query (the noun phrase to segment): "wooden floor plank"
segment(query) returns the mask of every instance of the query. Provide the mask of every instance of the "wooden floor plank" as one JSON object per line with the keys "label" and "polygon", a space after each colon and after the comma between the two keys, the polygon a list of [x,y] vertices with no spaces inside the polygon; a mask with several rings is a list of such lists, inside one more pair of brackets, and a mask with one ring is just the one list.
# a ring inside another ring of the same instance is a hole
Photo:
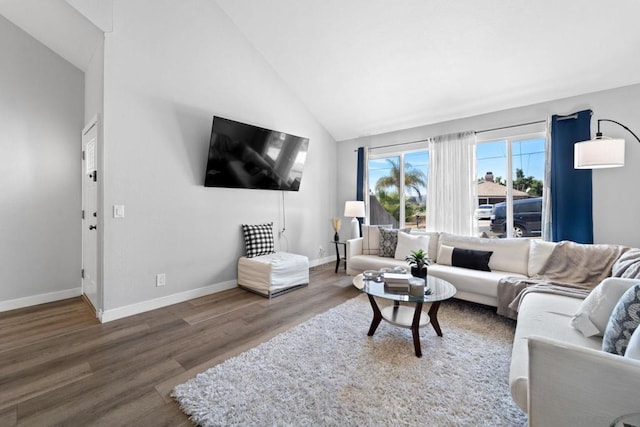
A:
{"label": "wooden floor plank", "polygon": [[17,411],[15,407],[13,407],[6,410],[0,410],[0,426],[11,427],[17,425]]}
{"label": "wooden floor plank", "polygon": [[49,393],[54,392],[68,384],[79,381],[91,375],[92,371],[88,363],[83,363],[61,370],[53,371],[42,377],[33,380],[23,381],[21,385],[10,384],[6,384],[0,392],[0,411],[13,406],[22,401],[40,396]]}
{"label": "wooden floor plank", "polygon": [[221,362],[253,347],[290,328],[359,294],[351,285],[351,278],[342,273],[334,274],[333,263],[310,270],[310,286],[270,299],[236,288],[100,325],[81,298],[77,298],[0,313],[0,425],[124,426],[134,425],[173,426],[188,426],[190,422],[169,394],[176,385]]}

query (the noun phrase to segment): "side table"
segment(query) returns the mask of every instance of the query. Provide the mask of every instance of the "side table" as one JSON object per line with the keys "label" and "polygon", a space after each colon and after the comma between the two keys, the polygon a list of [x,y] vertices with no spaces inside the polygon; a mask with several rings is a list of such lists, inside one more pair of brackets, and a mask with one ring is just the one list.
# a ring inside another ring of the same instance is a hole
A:
{"label": "side table", "polygon": [[[337,273],[340,265],[340,261],[344,261],[344,268],[346,273],[347,262],[346,259],[346,241],[332,241],[335,245],[336,256],[336,260],[335,273]],[[342,245],[343,249],[344,256],[340,256],[340,245],[341,247]]]}

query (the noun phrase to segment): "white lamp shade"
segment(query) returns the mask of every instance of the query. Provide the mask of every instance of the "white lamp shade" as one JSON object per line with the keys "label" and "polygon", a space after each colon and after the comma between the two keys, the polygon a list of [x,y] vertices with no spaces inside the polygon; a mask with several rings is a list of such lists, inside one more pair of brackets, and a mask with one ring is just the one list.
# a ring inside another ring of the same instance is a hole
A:
{"label": "white lamp shade", "polygon": [[359,217],[365,217],[365,205],[363,201],[346,201],[345,204],[344,217],[352,217],[354,218]]}
{"label": "white lamp shade", "polygon": [[574,144],[574,169],[594,169],[619,167],[624,166],[625,158],[625,143],[624,139],[608,139],[603,138],[580,142]]}

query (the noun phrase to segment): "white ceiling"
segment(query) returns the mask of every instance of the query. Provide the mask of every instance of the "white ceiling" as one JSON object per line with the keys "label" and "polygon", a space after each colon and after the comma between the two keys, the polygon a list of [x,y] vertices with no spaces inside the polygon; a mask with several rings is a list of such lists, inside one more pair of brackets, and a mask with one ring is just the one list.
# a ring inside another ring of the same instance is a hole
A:
{"label": "white ceiling", "polygon": [[636,0],[534,0],[270,0],[216,0],[251,42],[333,136],[338,140],[392,131],[636,83],[640,83],[640,2]]}
{"label": "white ceiling", "polygon": [[[84,71],[96,49],[103,37],[103,33],[79,12],[69,4],[75,0],[0,0],[0,14],[78,68]],[[101,0],[82,0],[94,3]],[[107,5],[107,0],[102,0]]]}
{"label": "white ceiling", "polygon": [[[640,0],[535,0],[268,0],[215,0],[305,105],[337,140],[381,133],[485,113],[585,93],[640,83]],[[0,0],[0,13],[84,71],[102,33],[69,4],[88,12],[100,9],[103,16],[109,15],[111,0]],[[104,30],[111,24],[107,24],[95,23]]]}

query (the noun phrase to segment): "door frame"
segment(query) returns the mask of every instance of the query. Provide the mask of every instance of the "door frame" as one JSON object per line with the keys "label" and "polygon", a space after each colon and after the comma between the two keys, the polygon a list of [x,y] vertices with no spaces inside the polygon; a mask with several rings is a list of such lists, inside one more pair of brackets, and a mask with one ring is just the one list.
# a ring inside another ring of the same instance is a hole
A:
{"label": "door frame", "polygon": [[[96,316],[101,322],[104,310],[103,263],[104,221],[104,214],[103,192],[104,186],[102,161],[104,150],[103,148],[102,125],[99,115],[95,115],[90,119],[82,130],[81,139],[81,151],[84,152],[84,135],[95,126],[96,130],[97,149],[95,153],[95,165],[97,173],[96,204],[97,219],[96,217],[97,230],[91,232],[96,232],[96,266],[97,306],[94,306]],[[81,161],[81,209],[84,209],[85,205],[84,176],[85,174],[85,162]],[[81,217],[82,240],[81,241],[81,265],[84,270],[84,233],[90,232],[84,225],[84,221]],[[81,284],[84,288],[84,280],[81,278]],[[83,298],[87,299],[84,295],[84,289],[82,289]]]}

